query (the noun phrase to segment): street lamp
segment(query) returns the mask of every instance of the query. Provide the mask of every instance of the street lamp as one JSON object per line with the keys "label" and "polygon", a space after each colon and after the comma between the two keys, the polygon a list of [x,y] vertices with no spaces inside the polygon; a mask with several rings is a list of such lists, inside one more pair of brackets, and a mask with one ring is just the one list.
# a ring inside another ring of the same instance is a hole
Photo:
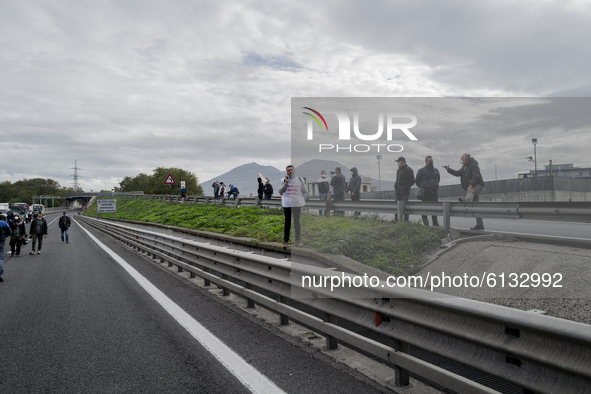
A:
{"label": "street lamp", "polygon": [[536,146],[538,142],[537,138],[533,138],[532,141],[532,142],[534,146],[534,159],[535,167],[534,176],[537,177],[537,159]]}
{"label": "street lamp", "polygon": [[382,156],[381,155],[377,155],[376,157],[378,161],[379,180],[379,191],[381,191],[381,172],[380,161],[382,158]]}

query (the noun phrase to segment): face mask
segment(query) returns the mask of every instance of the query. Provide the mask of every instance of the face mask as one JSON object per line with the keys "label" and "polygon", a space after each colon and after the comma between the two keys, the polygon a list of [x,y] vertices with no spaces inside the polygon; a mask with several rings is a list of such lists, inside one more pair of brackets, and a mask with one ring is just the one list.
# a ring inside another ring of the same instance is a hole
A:
{"label": "face mask", "polygon": [[460,158],[460,164],[463,165],[464,165],[464,163]]}
{"label": "face mask", "polygon": [[400,169],[401,167],[400,163],[397,163],[397,165]]}
{"label": "face mask", "polygon": [[350,172],[351,175],[353,175],[353,172]]}
{"label": "face mask", "polygon": [[322,174],[321,176],[322,178],[326,178],[326,174]]}

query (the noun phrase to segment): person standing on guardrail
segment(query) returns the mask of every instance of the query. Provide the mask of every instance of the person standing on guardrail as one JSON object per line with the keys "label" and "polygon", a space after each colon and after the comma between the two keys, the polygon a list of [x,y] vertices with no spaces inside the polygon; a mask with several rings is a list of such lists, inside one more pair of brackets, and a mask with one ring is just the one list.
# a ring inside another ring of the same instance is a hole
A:
{"label": "person standing on guardrail", "polygon": [[264,198],[271,201],[273,193],[273,188],[269,179],[267,179],[267,181],[264,187]]}
{"label": "person standing on guardrail", "polygon": [[[440,179],[440,174],[438,169],[434,167],[434,162],[432,156],[427,156],[425,160],[426,166],[418,170],[416,177],[416,185],[423,190],[423,196],[421,200],[424,202],[438,202],[438,191]],[[432,215],[432,225],[435,227],[439,227],[437,215]],[[429,226],[428,217],[427,215],[422,215],[422,219],[425,226]]]}
{"label": "person standing on guardrail", "polygon": [[20,256],[21,248],[23,241],[27,235],[25,225],[19,215],[14,215],[13,220],[9,225],[12,232],[10,240],[10,247],[12,256]]}
{"label": "person standing on guardrail", "polygon": [[[443,166],[447,171],[450,174],[460,178],[462,187],[466,192],[465,198],[459,198],[460,202],[475,202],[479,201],[479,195],[482,191],[484,187],[484,182],[480,171],[478,162],[468,153],[466,153],[461,156],[460,162],[463,166],[457,171],[450,168],[450,165]],[[484,230],[483,219],[481,218],[476,218],[476,226],[470,229],[473,230]]]}
{"label": "person standing on guardrail", "polygon": [[65,242],[69,244],[69,228],[71,225],[71,219],[67,216],[67,212],[63,212],[62,216],[59,220],[58,225],[61,231],[61,238],[63,243],[64,241],[64,232],[65,234]]}
{"label": "person standing on guardrail", "polygon": [[293,165],[287,165],[286,170],[287,174],[283,180],[278,190],[281,195],[285,218],[284,229],[284,238],[283,249],[287,248],[289,243],[291,227],[291,219],[293,215],[296,243],[296,247],[303,247],[301,241],[300,218],[302,207],[305,206],[305,200],[308,195],[304,182],[300,177],[295,176],[295,169]]}
{"label": "person standing on guardrail", "polygon": [[35,255],[35,247],[38,240],[38,245],[37,254],[41,254],[41,251],[43,238],[47,238],[48,230],[48,226],[41,212],[38,212],[37,217],[32,221],[29,232],[29,235],[32,239],[32,251],[28,254]]}
{"label": "person standing on guardrail", "polygon": [[[401,201],[409,201],[410,195],[410,190],[415,182],[414,171],[408,166],[404,157],[399,157],[397,160],[397,164],[398,168],[396,178],[395,186],[396,198],[396,202]],[[404,221],[409,221],[409,215],[405,213],[404,217]],[[398,216],[399,215],[395,214],[395,221],[398,221]]]}
{"label": "person standing on guardrail", "polygon": [[0,282],[4,282],[2,277],[3,273],[3,269],[5,254],[5,244],[6,238],[11,236],[12,232],[5,216],[0,215]]}
{"label": "person standing on guardrail", "polygon": [[[352,167],[350,171],[351,176],[347,190],[347,192],[351,194],[351,201],[360,201],[360,196],[361,184],[362,180],[358,173],[357,167]],[[357,211],[353,213],[356,215],[360,215],[362,213]]]}
{"label": "person standing on guardrail", "polygon": [[[330,185],[333,186],[333,201],[344,201],[344,196],[346,188],[346,180],[345,176],[341,172],[341,167],[335,167],[335,176],[331,180]],[[339,211],[335,210],[334,213],[337,214],[344,214],[344,211]]]}
{"label": "person standing on guardrail", "polygon": [[[325,201],[329,198],[328,197],[330,186],[330,184],[326,176],[326,171],[322,169],[320,178],[317,180],[319,195],[319,200],[321,201]],[[319,215],[325,215],[325,210],[319,210]]]}

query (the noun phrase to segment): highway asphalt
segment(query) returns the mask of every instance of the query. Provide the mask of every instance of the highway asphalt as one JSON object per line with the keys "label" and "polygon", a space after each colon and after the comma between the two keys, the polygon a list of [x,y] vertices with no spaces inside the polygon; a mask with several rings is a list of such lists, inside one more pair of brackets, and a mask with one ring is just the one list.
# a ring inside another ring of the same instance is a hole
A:
{"label": "highway asphalt", "polygon": [[[157,302],[114,258],[110,256],[80,228],[80,222],[75,220],[70,231],[70,244],[62,243],[55,215],[48,215],[49,237],[45,239],[41,255],[28,255],[31,245],[26,245],[20,257],[6,257],[4,281],[0,285],[0,392],[19,393],[43,392],[84,393],[234,393],[251,392],[237,376],[236,371],[227,368],[218,359],[225,360],[223,355],[213,355]],[[92,234],[189,315],[213,334],[279,389],[289,393],[334,393],[391,392],[353,370],[331,359],[317,350],[306,348],[273,327],[230,305],[222,303],[210,294],[178,279],[158,266],[96,231],[90,230]]]}

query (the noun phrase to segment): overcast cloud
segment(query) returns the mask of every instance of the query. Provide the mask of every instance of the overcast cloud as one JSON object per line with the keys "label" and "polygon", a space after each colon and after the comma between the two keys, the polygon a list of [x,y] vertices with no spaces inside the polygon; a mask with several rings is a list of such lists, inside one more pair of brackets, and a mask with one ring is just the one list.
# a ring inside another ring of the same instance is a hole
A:
{"label": "overcast cloud", "polygon": [[[474,97],[591,96],[591,54],[585,38],[591,36],[590,1],[444,1],[326,1],[320,2],[252,1],[203,2],[199,1],[0,1],[0,148],[3,153],[0,181],[36,177],[53,178],[67,186],[75,158],[79,162],[84,190],[111,189],[125,176],[150,171],[158,166],[181,167],[196,173],[203,181],[249,161],[283,168],[290,159],[290,97],[433,97],[470,96]],[[513,158],[531,155],[531,143],[518,141],[529,154],[503,149],[494,152],[494,163],[512,163],[506,177],[529,167]],[[510,139],[514,126],[529,119],[508,109],[487,119]],[[554,161],[591,165],[586,155],[566,149],[553,151]],[[457,156],[457,144],[443,136],[432,136],[441,157]],[[471,133],[471,152],[490,144],[488,132]],[[580,130],[580,122],[572,126],[583,144],[589,145],[589,136]],[[539,153],[554,148],[546,138],[540,138]],[[562,112],[547,114],[547,119],[562,117]]]}

